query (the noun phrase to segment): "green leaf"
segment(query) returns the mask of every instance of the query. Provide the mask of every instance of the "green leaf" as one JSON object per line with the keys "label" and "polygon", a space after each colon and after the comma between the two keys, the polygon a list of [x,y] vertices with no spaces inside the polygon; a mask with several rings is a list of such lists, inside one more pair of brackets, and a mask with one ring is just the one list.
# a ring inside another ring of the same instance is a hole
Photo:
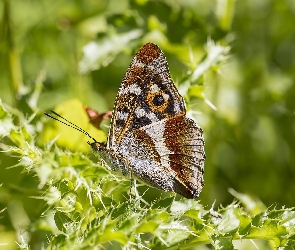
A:
{"label": "green leaf", "polygon": [[65,233],[70,233],[68,232],[74,231],[73,225],[74,226],[73,222],[65,213],[58,211],[55,212],[54,218],[55,224],[59,230]]}
{"label": "green leaf", "polygon": [[190,86],[187,93],[190,97],[194,97],[202,99],[204,99],[203,93],[204,91],[204,86],[196,85],[192,85],[194,86]]}
{"label": "green leaf", "polygon": [[[57,121],[48,118],[48,121],[43,131],[43,141],[47,142],[57,137],[56,143],[60,146],[65,147],[73,151],[80,152],[91,152],[91,149],[87,143],[90,139],[84,134]],[[106,136],[103,131],[97,129],[90,124],[89,119],[84,109],[84,105],[80,101],[76,99],[72,99],[60,104],[53,109],[59,114],[86,131],[93,137],[98,141],[106,141]]]}
{"label": "green leaf", "polygon": [[4,106],[1,99],[0,100],[0,120],[1,124],[0,129],[0,138],[2,138],[10,134],[10,130],[11,131],[15,129],[15,127],[13,123],[12,115],[8,112],[7,111]]}
{"label": "green leaf", "polygon": [[96,70],[103,66],[107,66],[113,59],[114,61],[115,56],[124,50],[127,44],[128,44],[133,40],[139,37],[143,32],[139,29],[135,29],[128,32],[122,33],[113,33],[108,37],[99,42],[95,42],[93,41],[89,43],[83,47],[83,57],[80,62],[79,69],[82,74],[86,74],[90,71]]}

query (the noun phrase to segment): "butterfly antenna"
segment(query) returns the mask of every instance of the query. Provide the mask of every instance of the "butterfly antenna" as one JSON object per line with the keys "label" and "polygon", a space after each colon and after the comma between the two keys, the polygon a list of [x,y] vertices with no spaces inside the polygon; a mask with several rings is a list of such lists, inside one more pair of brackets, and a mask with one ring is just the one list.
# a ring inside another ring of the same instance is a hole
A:
{"label": "butterfly antenna", "polygon": [[[50,111],[55,115],[55,116],[52,115],[48,113],[44,112],[44,114],[52,119],[53,119],[60,122],[61,123],[72,128],[77,130],[82,133],[86,135],[95,142],[97,142],[94,137],[93,137],[87,132],[75,124],[71,122],[57,113],[53,110]],[[58,117],[61,118],[61,119],[56,118]],[[56,115],[57,117],[55,117]]]}

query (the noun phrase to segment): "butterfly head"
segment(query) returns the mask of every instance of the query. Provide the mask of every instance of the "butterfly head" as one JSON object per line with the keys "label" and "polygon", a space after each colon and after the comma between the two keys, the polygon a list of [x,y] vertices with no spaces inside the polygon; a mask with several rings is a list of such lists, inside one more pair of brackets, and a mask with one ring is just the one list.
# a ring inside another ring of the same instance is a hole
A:
{"label": "butterfly head", "polygon": [[92,142],[88,141],[87,143],[89,144],[92,149],[92,150],[96,152],[97,151],[101,151],[105,149],[106,148],[106,144],[104,143],[99,142],[95,141]]}

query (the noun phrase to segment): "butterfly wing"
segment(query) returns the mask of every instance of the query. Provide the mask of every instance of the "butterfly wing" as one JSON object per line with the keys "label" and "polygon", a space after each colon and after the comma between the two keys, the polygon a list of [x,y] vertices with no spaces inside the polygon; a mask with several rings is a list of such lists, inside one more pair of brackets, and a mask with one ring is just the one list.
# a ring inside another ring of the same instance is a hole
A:
{"label": "butterfly wing", "polygon": [[106,162],[117,167],[112,169],[122,168],[124,173],[131,171],[138,178],[150,185],[166,191],[173,191],[188,198],[194,198],[198,196],[203,186],[203,167],[205,158],[203,132],[193,121],[185,117],[185,104],[182,97],[178,92],[171,78],[165,56],[158,46],[152,43],[148,43],[139,50],[133,59],[124,77],[120,86],[113,111],[107,146],[105,153]]}
{"label": "butterfly wing", "polygon": [[120,158],[126,160],[125,167],[125,173],[131,171],[134,176],[152,186],[167,191],[173,191],[187,198],[197,198],[203,186],[203,179],[205,155],[204,148],[204,142],[202,129],[193,121],[183,116],[178,116],[166,119],[138,129],[129,132],[124,136],[119,144],[115,146],[114,151],[120,154]]}
{"label": "butterfly wing", "polygon": [[[188,198],[193,198],[198,197],[204,185],[203,177],[204,171],[204,162],[206,157],[204,149],[204,141],[202,129],[193,121],[183,116],[180,116],[169,119],[165,124],[164,137],[164,143],[169,152],[161,152],[160,148],[156,150],[160,153],[161,165],[173,172],[175,176],[173,180],[174,185],[172,191],[182,195]],[[161,138],[154,136],[154,141],[161,141]],[[148,132],[151,134],[155,133],[151,131]]]}
{"label": "butterfly wing", "polygon": [[[198,196],[204,185],[203,183],[204,165],[205,158],[203,132],[201,128],[193,121],[183,116],[177,116],[167,120],[163,120],[150,126],[143,127],[128,134],[123,143],[132,146],[128,147],[119,146],[117,150],[130,159],[133,173],[139,178],[152,186],[168,191],[172,191],[182,195],[188,198],[194,198]],[[126,143],[128,137],[131,138],[132,143]]]}
{"label": "butterfly wing", "polygon": [[163,53],[158,46],[152,43],[147,43],[137,52],[124,76],[117,95],[113,112],[108,138],[107,148],[112,148],[120,143],[123,137],[129,132],[170,117],[185,114],[185,105],[183,99],[177,90],[171,78],[166,59]]}

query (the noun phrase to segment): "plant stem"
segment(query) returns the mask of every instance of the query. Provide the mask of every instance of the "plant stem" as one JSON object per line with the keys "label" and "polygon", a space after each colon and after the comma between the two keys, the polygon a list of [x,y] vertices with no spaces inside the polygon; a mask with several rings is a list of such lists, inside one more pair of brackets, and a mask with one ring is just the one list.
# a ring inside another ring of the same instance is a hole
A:
{"label": "plant stem", "polygon": [[10,0],[4,0],[3,16],[4,32],[6,39],[8,51],[8,59],[10,76],[11,80],[10,83],[12,94],[12,99],[14,102],[14,104],[17,108],[18,104],[18,96],[20,92],[20,91],[23,87],[23,78],[22,71],[19,54],[18,53],[15,45],[14,38],[11,26],[10,13]]}

